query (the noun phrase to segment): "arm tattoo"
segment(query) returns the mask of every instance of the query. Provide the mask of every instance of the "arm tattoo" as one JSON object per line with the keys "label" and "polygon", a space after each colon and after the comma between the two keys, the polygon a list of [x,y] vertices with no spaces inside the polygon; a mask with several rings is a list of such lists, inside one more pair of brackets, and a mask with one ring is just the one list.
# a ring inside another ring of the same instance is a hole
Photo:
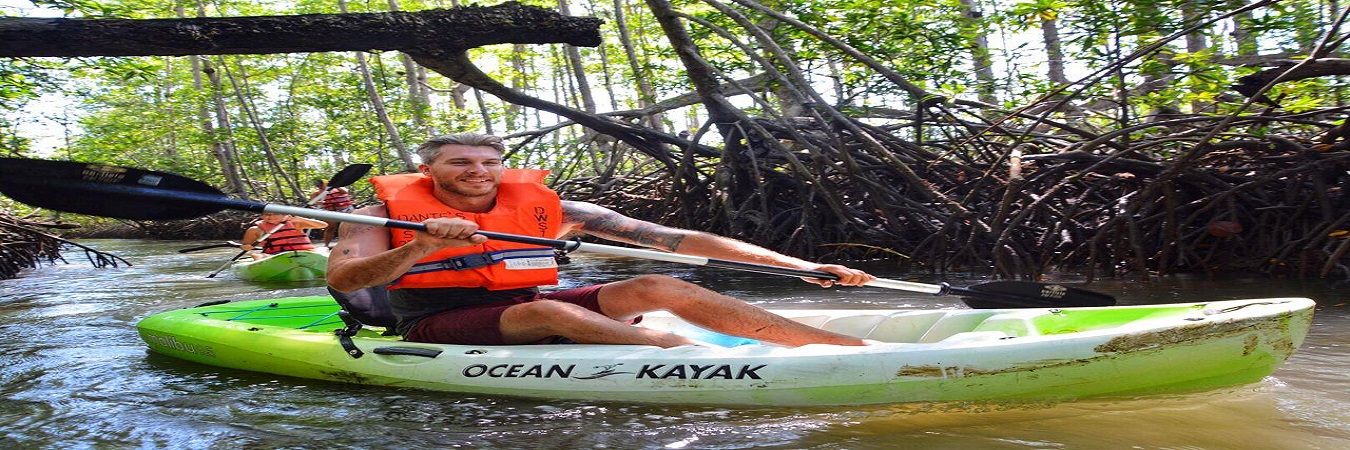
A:
{"label": "arm tattoo", "polygon": [[564,213],[564,222],[579,224],[580,231],[608,239],[672,251],[676,250],[687,234],[681,230],[627,217],[609,209],[593,204],[578,202],[565,202]]}
{"label": "arm tattoo", "polygon": [[341,238],[346,238],[368,232],[377,227],[367,225],[357,225],[345,224],[339,228]]}

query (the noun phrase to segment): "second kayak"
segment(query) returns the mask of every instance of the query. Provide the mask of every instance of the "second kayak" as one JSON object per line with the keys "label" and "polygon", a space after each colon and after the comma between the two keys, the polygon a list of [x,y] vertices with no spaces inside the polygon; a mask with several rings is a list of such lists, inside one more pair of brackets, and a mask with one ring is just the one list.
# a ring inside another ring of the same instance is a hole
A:
{"label": "second kayak", "polygon": [[326,253],[320,251],[298,250],[274,254],[262,259],[239,262],[231,268],[238,278],[251,281],[300,281],[321,279],[325,276],[328,257]]}

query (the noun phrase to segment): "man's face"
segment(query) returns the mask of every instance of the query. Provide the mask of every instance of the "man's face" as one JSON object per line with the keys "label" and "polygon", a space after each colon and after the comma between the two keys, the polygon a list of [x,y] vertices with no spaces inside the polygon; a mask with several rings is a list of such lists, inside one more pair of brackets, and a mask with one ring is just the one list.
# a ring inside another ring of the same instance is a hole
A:
{"label": "man's face", "polygon": [[501,154],[495,148],[484,146],[471,146],[451,144],[441,146],[438,155],[430,164],[420,164],[419,170],[433,179],[439,189],[451,194],[468,197],[494,196],[504,170]]}
{"label": "man's face", "polygon": [[276,224],[281,222],[285,220],[288,216],[283,214],[269,213],[265,213],[261,215],[262,222],[270,224]]}

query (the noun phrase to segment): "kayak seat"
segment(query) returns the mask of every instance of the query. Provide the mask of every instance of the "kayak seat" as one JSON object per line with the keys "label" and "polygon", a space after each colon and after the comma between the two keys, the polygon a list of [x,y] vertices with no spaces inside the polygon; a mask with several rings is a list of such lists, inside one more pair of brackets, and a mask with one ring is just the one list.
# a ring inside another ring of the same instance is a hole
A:
{"label": "kayak seat", "polygon": [[967,313],[946,315],[933,324],[918,340],[919,343],[932,343],[939,342],[956,334],[971,331],[978,325],[989,317],[995,314],[994,312],[980,313]]}
{"label": "kayak seat", "polygon": [[819,328],[829,331],[854,337],[863,338],[867,337],[881,322],[887,319],[887,316],[878,314],[874,315],[860,315],[836,317],[825,322]]}
{"label": "kayak seat", "polygon": [[1000,331],[969,331],[967,332],[961,332],[947,337],[939,341],[943,343],[975,342],[986,341],[993,341],[1011,338],[1008,334]]}
{"label": "kayak seat", "polygon": [[1005,333],[1009,336],[1023,337],[1028,336],[1036,336],[1041,334],[1034,320],[1046,314],[1042,311],[1038,310],[996,314],[986,319],[971,331],[999,331]]}
{"label": "kayak seat", "polygon": [[804,316],[792,316],[787,318],[804,324],[809,326],[818,328],[825,324],[830,318],[830,316],[824,315],[808,315]]}
{"label": "kayak seat", "polygon": [[898,343],[917,343],[922,336],[940,319],[947,314],[943,311],[910,311],[892,314],[876,325],[873,329],[865,338],[883,342]]}
{"label": "kayak seat", "polygon": [[346,293],[338,291],[329,286],[327,290],[337,303],[355,319],[364,325],[382,327],[392,331],[397,324],[388,299],[388,291],[383,285],[358,290]]}

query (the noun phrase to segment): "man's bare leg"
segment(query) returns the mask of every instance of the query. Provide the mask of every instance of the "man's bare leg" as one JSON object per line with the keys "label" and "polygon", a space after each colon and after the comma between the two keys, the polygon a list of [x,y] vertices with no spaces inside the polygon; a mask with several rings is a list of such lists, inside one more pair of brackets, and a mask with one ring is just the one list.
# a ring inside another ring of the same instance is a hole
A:
{"label": "man's bare leg", "polygon": [[508,307],[501,316],[501,328],[505,341],[512,344],[532,343],[552,336],[563,336],[578,343],[597,344],[619,344],[652,345],[666,348],[684,345],[693,345],[697,343],[684,337],[663,331],[633,326],[629,324],[573,304],[549,300],[541,300]]}
{"label": "man's bare leg", "polygon": [[722,333],[788,346],[798,346],[810,344],[868,345],[863,339],[840,334],[809,326],[780,316],[737,299],[714,292],[688,282],[665,276],[649,275],[606,285],[599,293],[599,302],[606,315],[622,320],[630,319],[643,313],[660,310],[668,311],[698,326]]}

